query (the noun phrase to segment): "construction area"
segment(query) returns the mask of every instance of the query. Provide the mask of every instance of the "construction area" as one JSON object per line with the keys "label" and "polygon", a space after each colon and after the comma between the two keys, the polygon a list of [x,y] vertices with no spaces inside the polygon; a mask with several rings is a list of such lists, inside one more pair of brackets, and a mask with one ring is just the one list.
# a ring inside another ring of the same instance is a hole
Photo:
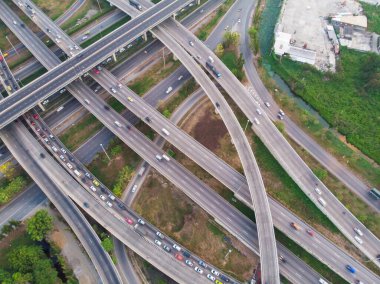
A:
{"label": "construction area", "polygon": [[342,45],[355,49],[363,51],[378,51],[377,43],[377,34],[367,33],[367,19],[364,15],[359,2],[352,0],[306,0],[302,1],[296,0],[285,0],[283,4],[281,13],[275,29],[275,36],[274,51],[277,55],[281,56],[285,54],[290,56],[294,60],[310,64],[323,71],[335,71],[336,61],[336,57],[339,53],[339,47]]}

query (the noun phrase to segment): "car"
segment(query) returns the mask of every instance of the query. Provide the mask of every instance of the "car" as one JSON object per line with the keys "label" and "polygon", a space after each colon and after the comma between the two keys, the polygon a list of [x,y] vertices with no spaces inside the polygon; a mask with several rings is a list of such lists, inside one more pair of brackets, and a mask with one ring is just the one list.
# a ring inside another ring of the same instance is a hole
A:
{"label": "car", "polygon": [[276,116],[281,120],[283,120],[285,118],[279,114]]}
{"label": "car", "polygon": [[73,157],[72,156],[68,156],[69,160],[72,162],[74,162],[75,161]]}
{"label": "car", "polygon": [[55,140],[55,137],[51,134],[48,136],[53,140]]}
{"label": "car", "polygon": [[217,270],[213,269],[211,269],[211,273],[217,276],[221,275],[220,274]]}
{"label": "car", "polygon": [[133,185],[132,189],[132,193],[134,193],[137,189],[137,185],[135,185],[137,184]]}
{"label": "car", "polygon": [[109,198],[112,200],[115,200],[117,198],[111,194],[109,194]]}
{"label": "car", "polygon": [[140,220],[139,218],[137,222],[142,225],[145,225],[145,221],[141,219]]}
{"label": "car", "polygon": [[116,89],[112,87],[111,86],[111,90],[113,93],[117,93]]}
{"label": "car", "polygon": [[33,114],[33,118],[37,120],[39,119],[39,115],[37,114]]}
{"label": "car", "polygon": [[100,186],[100,188],[101,192],[106,193],[107,193],[107,191],[104,187]]}
{"label": "car", "polygon": [[212,281],[215,281],[215,277],[213,275],[209,274],[207,274],[207,278]]}
{"label": "car", "polygon": [[358,280],[355,281],[355,284],[365,284],[363,282],[358,279]]}
{"label": "car", "polygon": [[183,261],[183,256],[181,254],[177,253],[176,252],[175,257],[176,259],[180,261]]}
{"label": "car", "polygon": [[45,143],[50,144],[50,142],[48,138],[44,138]]}
{"label": "car", "polygon": [[128,218],[126,218],[127,223],[131,225],[135,224],[134,223],[132,219]]}
{"label": "car", "polygon": [[362,231],[358,228],[355,227],[354,230],[359,236],[363,236],[363,235]]}
{"label": "car", "polygon": [[184,254],[182,255],[188,258],[192,257],[191,256],[191,255],[188,251],[184,250],[183,250],[182,254]]}
{"label": "car", "polygon": [[291,222],[290,224],[292,228],[293,228],[298,231],[302,229],[301,228],[297,223]]}
{"label": "car", "polygon": [[202,260],[200,260],[199,259],[198,264],[205,268],[207,268],[207,264]]}
{"label": "car", "polygon": [[41,129],[37,127],[36,130],[38,132],[42,131],[41,130]]}
{"label": "car", "polygon": [[172,86],[169,86],[167,90],[166,89],[166,94],[168,94],[173,90]]}
{"label": "car", "polygon": [[262,113],[261,110],[257,108],[256,111],[258,114],[259,115],[263,114]]}
{"label": "car", "polygon": [[126,210],[126,206],[122,203],[118,203],[118,207],[123,210]]}
{"label": "car", "polygon": [[35,122],[34,121],[30,121],[30,123],[33,127],[35,124]]}
{"label": "car", "polygon": [[40,153],[40,157],[44,159],[45,157],[44,153]]}
{"label": "car", "polygon": [[66,154],[68,152],[63,148],[60,149],[62,153]]}
{"label": "car", "polygon": [[314,236],[314,232],[310,229],[307,229],[306,231],[310,236]]}
{"label": "car", "polygon": [[89,208],[89,204],[86,202],[83,203],[84,207]]}
{"label": "car", "polygon": [[228,25],[223,29],[226,30],[229,28],[229,25]]}
{"label": "car", "polygon": [[66,161],[65,157],[62,155],[60,155],[59,157],[64,163]]}
{"label": "car", "polygon": [[183,76],[184,75],[180,75],[178,78],[178,81],[182,80]]}
{"label": "car", "polygon": [[145,119],[149,124],[151,121],[151,119],[149,117],[145,117]]}
{"label": "car", "polygon": [[380,261],[380,255],[379,253],[376,257],[377,260]]}
{"label": "car", "polygon": [[156,234],[159,238],[164,239],[164,235],[160,232],[157,231]]}
{"label": "car", "polygon": [[222,284],[224,283],[219,280],[215,280],[215,283],[218,284]]}
{"label": "car", "polygon": [[270,107],[270,103],[268,102],[263,103],[269,108]]}
{"label": "car", "polygon": [[201,269],[197,266],[193,269],[200,274],[203,274],[203,270]]}
{"label": "car", "polygon": [[354,237],[355,239],[359,244],[363,244],[363,240],[358,236],[357,235]]}
{"label": "car", "polygon": [[161,246],[162,244],[162,242],[156,239],[154,242],[156,245]]}
{"label": "car", "polygon": [[194,46],[194,42],[190,40],[189,43],[190,46]]}
{"label": "car", "polygon": [[217,101],[215,104],[217,108],[220,108],[220,105]]}
{"label": "car", "polygon": [[230,282],[230,279],[224,275],[221,275],[220,277],[223,281],[228,282]]}
{"label": "car", "polygon": [[165,251],[169,252],[170,253],[171,252],[171,248],[169,246],[165,245],[163,247]]}
{"label": "car", "polygon": [[259,121],[255,116],[254,121],[258,126],[260,123]]}
{"label": "car", "polygon": [[93,73],[97,75],[98,74],[100,74],[100,71],[96,68],[94,68],[92,69]]}
{"label": "car", "polygon": [[47,99],[45,100],[44,100],[42,104],[45,105],[49,103],[49,100]]}
{"label": "car", "polygon": [[17,21],[13,20],[13,24],[16,25],[17,25]]}
{"label": "car", "polygon": [[282,262],[286,263],[286,258],[282,255],[280,255],[279,258]]}
{"label": "car", "polygon": [[315,190],[317,194],[321,195],[322,194],[321,190],[317,187],[316,186]]}
{"label": "car", "polygon": [[95,186],[99,186],[100,184],[97,180],[93,180],[93,183]]}
{"label": "car", "polygon": [[73,166],[69,163],[66,164],[69,169],[73,169]]}
{"label": "car", "polygon": [[100,195],[100,197],[102,200],[106,200],[106,197],[104,195]]}
{"label": "car", "polygon": [[284,116],[285,114],[283,110],[281,109],[280,108],[279,113],[280,115]]}
{"label": "car", "polygon": [[176,244],[173,244],[173,248],[177,250],[177,251],[181,251],[181,247]]}
{"label": "car", "polygon": [[241,19],[239,17],[237,22],[240,23],[241,23]]}
{"label": "car", "polygon": [[113,206],[111,202],[109,201],[107,201],[106,204],[110,207],[112,207]]}
{"label": "car", "polygon": [[188,260],[185,261],[185,262],[188,266],[193,267],[193,265],[194,265],[192,261]]}
{"label": "car", "polygon": [[57,147],[53,146],[52,145],[52,149],[54,152],[58,152],[58,151]]}
{"label": "car", "polygon": [[91,184],[90,189],[94,192],[96,192],[96,188],[92,185]]}
{"label": "car", "polygon": [[128,98],[128,101],[133,102],[134,100],[132,97],[128,96],[127,100]]}
{"label": "car", "polygon": [[85,174],[86,177],[92,180],[93,178],[91,174],[87,172]]}
{"label": "car", "polygon": [[356,272],[355,268],[350,265],[346,265],[346,268],[349,272],[354,274]]}

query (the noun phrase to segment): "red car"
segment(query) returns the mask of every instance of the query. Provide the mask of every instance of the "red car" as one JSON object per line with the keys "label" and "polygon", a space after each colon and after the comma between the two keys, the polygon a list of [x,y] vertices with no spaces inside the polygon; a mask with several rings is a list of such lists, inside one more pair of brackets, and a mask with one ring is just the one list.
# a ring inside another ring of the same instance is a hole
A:
{"label": "red car", "polygon": [[175,257],[176,259],[180,261],[184,260],[183,259],[183,256],[181,254],[177,253],[176,252]]}
{"label": "red car", "polygon": [[35,123],[34,121],[30,121],[31,125],[33,125],[34,127]]}
{"label": "red car", "polygon": [[97,68],[93,68],[93,71],[95,74],[99,74],[100,72]]}
{"label": "red car", "polygon": [[129,218],[126,218],[127,223],[131,225],[133,224],[133,220]]}
{"label": "red car", "polygon": [[34,119],[39,119],[39,118],[38,114],[33,114]]}
{"label": "red car", "polygon": [[314,236],[314,232],[310,229],[307,229],[307,233],[311,236]]}

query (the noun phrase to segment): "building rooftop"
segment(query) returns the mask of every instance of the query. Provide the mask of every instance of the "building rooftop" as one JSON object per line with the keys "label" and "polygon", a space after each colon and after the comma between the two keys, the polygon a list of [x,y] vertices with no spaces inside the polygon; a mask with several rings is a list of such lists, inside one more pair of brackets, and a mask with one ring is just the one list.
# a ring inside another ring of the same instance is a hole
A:
{"label": "building rooftop", "polygon": [[339,22],[355,26],[364,27],[362,28],[367,28],[367,17],[364,15],[360,15],[356,16],[352,15],[340,15],[342,16],[337,16],[332,18],[332,22],[333,21]]}

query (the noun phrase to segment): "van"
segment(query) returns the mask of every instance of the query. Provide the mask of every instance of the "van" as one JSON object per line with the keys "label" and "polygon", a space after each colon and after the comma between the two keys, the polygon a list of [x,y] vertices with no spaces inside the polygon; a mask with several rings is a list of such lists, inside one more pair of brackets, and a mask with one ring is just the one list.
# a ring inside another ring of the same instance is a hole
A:
{"label": "van", "polygon": [[115,123],[118,127],[122,127],[121,123],[117,121],[115,121]]}
{"label": "van", "polygon": [[81,174],[78,170],[74,170],[75,175],[78,177],[82,176],[81,175]]}
{"label": "van", "polygon": [[326,202],[321,198],[318,198],[319,203],[323,206],[325,207],[326,206]]}
{"label": "van", "polygon": [[165,154],[162,155],[162,156],[166,161],[170,161],[170,158]]}
{"label": "van", "polygon": [[166,135],[169,136],[170,135],[169,131],[164,128],[162,128],[162,132]]}

